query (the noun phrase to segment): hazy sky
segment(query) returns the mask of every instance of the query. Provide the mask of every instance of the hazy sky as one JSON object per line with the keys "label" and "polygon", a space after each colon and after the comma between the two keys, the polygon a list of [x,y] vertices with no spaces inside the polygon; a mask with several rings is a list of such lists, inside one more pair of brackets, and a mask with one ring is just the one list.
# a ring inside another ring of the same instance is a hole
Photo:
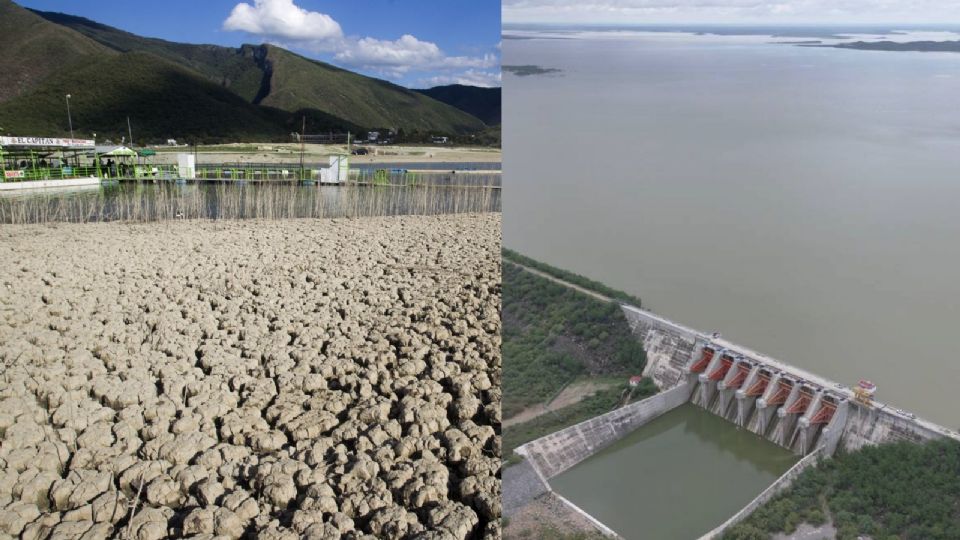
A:
{"label": "hazy sky", "polygon": [[610,23],[792,23],[960,23],[960,0],[503,0],[503,22]]}
{"label": "hazy sky", "polygon": [[248,43],[274,43],[310,57],[414,87],[453,83],[499,86],[500,0],[349,0],[165,0],[161,2],[135,2],[137,9],[127,0],[68,1],[62,0],[14,0],[23,6],[39,10],[63,12],[84,17],[140,35],[190,43],[210,43],[232,46]]}

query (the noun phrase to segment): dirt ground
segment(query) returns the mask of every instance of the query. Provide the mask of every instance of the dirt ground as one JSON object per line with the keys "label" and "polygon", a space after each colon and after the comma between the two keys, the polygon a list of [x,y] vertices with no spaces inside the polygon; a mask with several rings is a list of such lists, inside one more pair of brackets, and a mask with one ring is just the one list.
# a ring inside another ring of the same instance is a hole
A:
{"label": "dirt ground", "polygon": [[[470,162],[501,162],[501,149],[493,148],[459,147],[449,146],[392,146],[360,145],[370,150],[370,154],[363,156],[350,155],[352,164],[370,163],[445,162],[455,163]],[[272,143],[253,144],[238,143],[213,147],[202,147],[197,153],[197,163],[299,163],[300,146],[294,143]],[[328,156],[348,153],[345,145],[330,145],[308,144],[305,147],[305,162],[325,162]],[[179,150],[169,150],[162,147],[153,160],[160,164],[176,164],[178,152],[192,153],[192,148],[184,147]]]}
{"label": "dirt ground", "polygon": [[576,535],[577,539],[588,540],[600,540],[605,538],[588,520],[568,507],[552,493],[547,493],[525,506],[508,519],[503,529],[503,540],[519,540],[562,539],[566,537]]}
{"label": "dirt ground", "polygon": [[578,402],[597,391],[617,384],[612,382],[596,381],[577,381],[565,387],[551,402],[529,407],[517,414],[503,421],[503,428],[525,422],[551,411],[555,411]]}
{"label": "dirt ground", "polygon": [[0,228],[0,421],[0,538],[87,539],[117,537],[151,540],[180,537],[294,539],[499,538],[500,507],[500,214],[462,214],[442,216],[312,220],[188,221],[10,226]]}

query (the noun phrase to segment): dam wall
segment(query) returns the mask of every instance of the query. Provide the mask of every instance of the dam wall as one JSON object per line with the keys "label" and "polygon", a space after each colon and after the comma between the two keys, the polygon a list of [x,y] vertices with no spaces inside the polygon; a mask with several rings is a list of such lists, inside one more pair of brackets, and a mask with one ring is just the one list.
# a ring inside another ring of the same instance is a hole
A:
{"label": "dam wall", "polygon": [[[723,339],[717,334],[706,334],[632,306],[620,304],[632,331],[642,342],[648,358],[643,375],[652,379],[661,391],[656,395],[539,438],[516,449],[530,467],[525,473],[534,494],[550,491],[549,480],[572,467],[653,419],[689,401],[802,456],[798,462],[742,509],[718,527],[702,536],[700,540],[714,540],[792,484],[799,475],[840,448],[855,450],[867,445],[901,441],[921,442],[946,437],[960,440],[960,433],[917,417],[910,413],[856,394],[852,389]],[[616,538],[615,532],[561,497],[561,501],[576,511],[586,515],[603,535]]]}
{"label": "dam wall", "polygon": [[831,455],[838,446],[853,451],[866,445],[905,440],[919,442],[944,437],[960,440],[960,433],[925,420],[875,400],[863,400],[850,388],[723,339],[717,334],[703,333],[633,306],[621,305],[632,332],[643,342],[647,353],[647,364],[644,371],[662,390],[681,385],[691,386],[692,402],[801,455],[823,447],[826,455]]}
{"label": "dam wall", "polygon": [[646,351],[647,362],[642,376],[651,377],[660,389],[672,388],[683,380],[686,366],[694,355],[700,333],[641,310],[624,306],[623,310],[632,332],[640,338]]}
{"label": "dam wall", "polygon": [[651,420],[688,401],[692,390],[692,384],[683,383],[641,401],[636,402],[531,441],[516,449],[517,453],[525,457],[545,481],[565,471],[600,450],[608,446]]}
{"label": "dam wall", "polygon": [[822,458],[823,450],[817,449],[807,455],[788,470],[743,508],[718,527],[701,536],[699,540],[715,540],[721,538],[724,532],[742,521],[758,508],[789,487],[802,472],[814,465]]}

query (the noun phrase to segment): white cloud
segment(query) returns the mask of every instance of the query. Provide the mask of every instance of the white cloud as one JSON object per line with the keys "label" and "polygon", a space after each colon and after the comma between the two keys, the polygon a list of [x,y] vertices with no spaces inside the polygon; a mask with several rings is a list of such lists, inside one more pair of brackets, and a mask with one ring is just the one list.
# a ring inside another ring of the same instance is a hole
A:
{"label": "white cloud", "polygon": [[433,43],[419,40],[414,36],[407,34],[394,41],[382,40],[368,37],[360,39],[348,44],[345,48],[335,55],[335,59],[349,65],[372,67],[408,68],[414,66],[435,65],[444,61],[445,56],[438,46]]}
{"label": "white cloud", "polygon": [[222,26],[226,30],[247,32],[284,46],[298,47],[316,52],[334,53],[334,60],[345,67],[367,69],[390,77],[399,78],[412,71],[443,71],[466,70],[458,74],[444,74],[451,80],[477,80],[490,84],[492,69],[499,66],[499,55],[490,53],[479,56],[449,56],[434,43],[406,34],[395,40],[388,40],[371,37],[346,37],[339,24],[329,15],[305,10],[297,6],[293,0],[255,0],[255,4],[238,3]]}
{"label": "white cloud", "polygon": [[806,22],[851,23],[863,22],[892,23],[960,21],[960,2],[937,0],[502,0],[504,22],[629,23],[685,22]]}
{"label": "white cloud", "polygon": [[335,55],[335,59],[348,65],[370,68],[382,68],[408,70],[413,68],[430,69],[457,68],[494,68],[498,63],[497,55],[489,54],[474,57],[466,56],[446,56],[435,43],[420,40],[408,34],[394,41],[365,38],[345,44],[345,48]]}
{"label": "white cloud", "polygon": [[338,40],[344,36],[340,24],[327,14],[308,11],[296,6],[292,0],[255,0],[255,4],[241,3],[237,4],[223,24],[223,29],[231,31],[242,31],[252,34],[275,39],[286,39],[300,41],[321,41]]}
{"label": "white cloud", "polygon": [[484,87],[496,87],[501,85],[501,73],[498,71],[488,71],[469,69],[461,73],[445,74],[422,79],[417,83],[421,87],[431,87],[444,85],[457,84]]}

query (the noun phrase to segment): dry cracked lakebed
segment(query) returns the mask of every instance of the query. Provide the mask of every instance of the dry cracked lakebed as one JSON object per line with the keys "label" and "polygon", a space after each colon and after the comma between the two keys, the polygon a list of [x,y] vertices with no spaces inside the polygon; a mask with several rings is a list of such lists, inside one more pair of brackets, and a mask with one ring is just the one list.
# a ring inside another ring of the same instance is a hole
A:
{"label": "dry cracked lakebed", "polygon": [[269,538],[422,538],[435,539],[500,538],[500,214],[256,222],[185,222],[1,227],[0,236],[0,538]]}

